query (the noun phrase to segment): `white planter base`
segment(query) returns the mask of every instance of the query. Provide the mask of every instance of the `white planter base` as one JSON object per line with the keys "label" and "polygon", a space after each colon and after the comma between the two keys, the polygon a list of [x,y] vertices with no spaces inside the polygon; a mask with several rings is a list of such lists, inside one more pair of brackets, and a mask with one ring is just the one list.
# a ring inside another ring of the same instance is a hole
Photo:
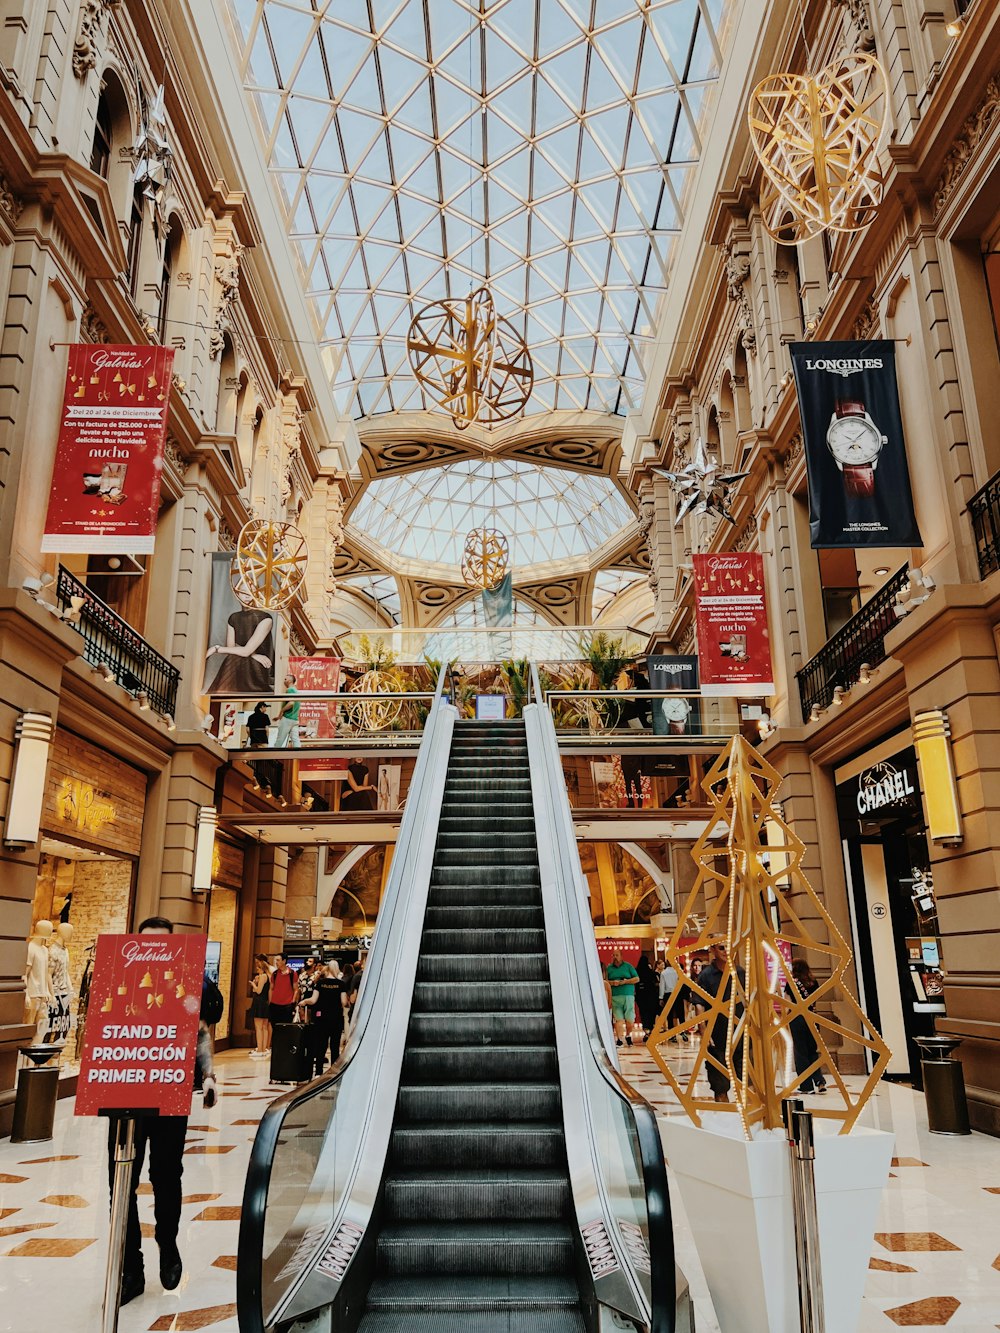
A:
{"label": "white planter base", "polygon": [[[708,1115],[702,1129],[677,1116],[661,1122],[667,1158],[676,1176],[722,1333],[797,1333],[799,1322],[789,1151],[783,1133],[772,1132],[747,1143],[734,1115]],[[816,1121],[815,1174],[827,1333],[853,1333],[857,1329],[881,1194],[887,1181],[895,1136],[860,1126],[844,1137],[826,1122]]]}

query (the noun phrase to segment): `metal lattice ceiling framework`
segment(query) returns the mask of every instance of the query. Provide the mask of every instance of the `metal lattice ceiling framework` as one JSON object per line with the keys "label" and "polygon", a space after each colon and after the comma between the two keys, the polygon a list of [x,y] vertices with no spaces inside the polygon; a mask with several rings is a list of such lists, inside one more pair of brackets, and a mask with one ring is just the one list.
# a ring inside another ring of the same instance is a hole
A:
{"label": "metal lattice ceiling framework", "polygon": [[656,332],[657,302],[668,281],[672,244],[683,223],[684,194],[700,153],[698,122],[721,61],[716,36],[724,0],[268,0],[229,0],[245,84],[257,107],[264,145],[315,312],[339,409],[355,418],[430,406],[407,368],[405,338],[413,314],[424,301],[460,297],[486,281],[502,314],[526,337],[537,373],[529,412],[565,408],[624,413],[638,406],[643,386],[645,349]]}

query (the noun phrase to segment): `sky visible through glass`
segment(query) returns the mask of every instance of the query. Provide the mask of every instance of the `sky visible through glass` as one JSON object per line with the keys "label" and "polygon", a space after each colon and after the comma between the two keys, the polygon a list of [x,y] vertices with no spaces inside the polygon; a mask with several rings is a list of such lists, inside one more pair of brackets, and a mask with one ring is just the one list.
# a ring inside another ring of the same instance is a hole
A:
{"label": "sky visible through glass", "polygon": [[508,539],[513,568],[588,555],[633,520],[633,510],[610,478],[500,458],[471,460],[370,481],[348,521],[393,553],[425,561],[458,564],[467,531],[482,526],[499,528]]}
{"label": "sky visible through glass", "polygon": [[699,123],[720,64],[716,32],[723,0],[317,0],[228,0],[245,85],[257,109],[261,136],[315,316],[338,408],[355,419],[391,411],[429,407],[409,369],[404,340],[413,314],[428,301],[460,296],[487,281],[500,312],[526,337],[537,376],[528,412],[567,408],[624,414],[640,405],[646,359],[692,172],[700,155]]}

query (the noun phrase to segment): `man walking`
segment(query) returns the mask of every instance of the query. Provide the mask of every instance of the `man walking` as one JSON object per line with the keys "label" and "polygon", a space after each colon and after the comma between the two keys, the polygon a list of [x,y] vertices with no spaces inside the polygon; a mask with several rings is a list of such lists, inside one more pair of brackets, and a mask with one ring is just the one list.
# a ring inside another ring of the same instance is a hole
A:
{"label": "man walking", "polygon": [[[159,1249],[159,1270],[161,1283],[165,1290],[174,1290],[180,1283],[183,1266],[177,1243],[182,1201],[183,1156],[188,1117],[184,1116],[136,1116],[135,1149],[127,1221],[120,1304],[125,1305],[145,1291],[144,1266],[136,1192],[140,1182],[147,1145],[149,1149],[149,1177],[153,1192],[156,1241]],[[216,1102],[216,1084],[212,1066],[212,1044],[207,1025],[200,1021],[196,1061],[202,1080],[205,1108],[211,1108]],[[173,934],[173,922],[161,917],[151,917],[140,923],[137,934]],[[109,1122],[109,1177],[113,1186],[116,1125],[113,1120]]]}
{"label": "man walking", "polygon": [[[276,748],[300,748],[299,720],[301,703],[296,699],[286,699],[282,705],[279,715]],[[297,695],[296,677],[290,673],[284,677],[284,690],[287,695]]]}
{"label": "man walking", "polygon": [[617,1046],[621,1047],[624,1041],[628,1046],[632,1046],[631,1030],[635,1023],[635,986],[639,979],[639,975],[635,967],[623,959],[620,948],[615,948],[612,961],[606,969],[606,974],[612,993],[611,1007]]}

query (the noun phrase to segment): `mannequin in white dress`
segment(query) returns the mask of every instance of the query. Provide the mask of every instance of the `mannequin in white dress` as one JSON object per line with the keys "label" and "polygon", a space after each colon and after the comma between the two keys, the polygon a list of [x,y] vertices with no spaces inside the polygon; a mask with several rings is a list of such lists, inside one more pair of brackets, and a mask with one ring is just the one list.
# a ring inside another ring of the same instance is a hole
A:
{"label": "mannequin in white dress", "polygon": [[24,979],[26,991],[26,1022],[37,1023],[40,1013],[46,1011],[52,999],[52,993],[49,972],[49,955],[47,946],[54,934],[52,921],[40,920],[36,923],[28,943],[27,964]]}

